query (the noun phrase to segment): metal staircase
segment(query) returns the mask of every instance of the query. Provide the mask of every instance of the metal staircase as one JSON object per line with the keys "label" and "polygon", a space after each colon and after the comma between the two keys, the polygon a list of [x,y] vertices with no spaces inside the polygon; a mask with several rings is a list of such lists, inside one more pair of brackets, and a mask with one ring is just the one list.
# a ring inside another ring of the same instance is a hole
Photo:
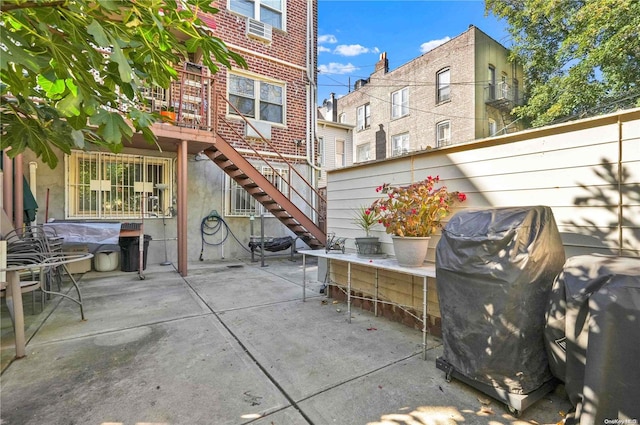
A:
{"label": "metal staircase", "polygon": [[[232,146],[228,139],[244,141],[244,136],[237,131],[237,125],[229,122],[223,117],[219,117],[218,122],[225,124],[225,134],[222,134],[218,125],[213,126],[216,130],[216,143],[202,152],[208,157],[258,201],[274,216],[312,249],[318,249],[325,246],[326,234],[313,220],[298,207],[291,198],[295,194],[299,206],[304,203],[312,213],[318,216],[321,202],[326,202],[317,190],[311,186],[289,161],[283,157],[272,147],[280,161],[289,164],[290,173],[288,177],[280,176],[289,182],[288,186],[291,193],[289,197],[283,193],[276,187],[242,154]],[[272,169],[274,173],[280,174],[270,161],[253,148],[251,143],[245,144],[253,150],[252,159],[259,159]],[[291,184],[291,174],[297,175],[304,186],[302,193]],[[245,118],[240,115],[245,121],[245,125],[251,126],[259,134],[258,130]],[[262,143],[271,144],[263,138]]]}

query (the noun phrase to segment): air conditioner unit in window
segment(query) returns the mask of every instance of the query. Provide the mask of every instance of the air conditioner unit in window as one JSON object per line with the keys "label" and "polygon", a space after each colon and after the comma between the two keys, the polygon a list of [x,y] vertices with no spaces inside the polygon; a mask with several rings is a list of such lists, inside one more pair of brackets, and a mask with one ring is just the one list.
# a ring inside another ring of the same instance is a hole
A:
{"label": "air conditioner unit in window", "polygon": [[251,18],[247,18],[246,32],[247,36],[263,41],[272,42],[272,26]]}
{"label": "air conditioner unit in window", "polygon": [[269,123],[253,120],[249,120],[253,127],[248,124],[245,124],[245,136],[248,138],[260,139],[263,137],[267,140],[271,140],[271,126]]}

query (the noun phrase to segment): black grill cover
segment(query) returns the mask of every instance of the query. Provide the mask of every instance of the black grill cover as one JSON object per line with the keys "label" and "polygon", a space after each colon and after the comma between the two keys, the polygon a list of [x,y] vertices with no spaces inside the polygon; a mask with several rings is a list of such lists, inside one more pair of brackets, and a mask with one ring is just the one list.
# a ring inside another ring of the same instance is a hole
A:
{"label": "black grill cover", "polygon": [[543,337],[544,317],[553,281],[562,268],[565,258],[563,246],[551,209],[544,206],[521,207],[463,211],[454,215],[447,224],[437,245],[436,258],[437,287],[441,313],[444,350],[443,358],[458,372],[469,378],[513,394],[528,394],[553,378],[549,370]]}
{"label": "black grill cover", "polygon": [[594,424],[614,424],[616,419],[640,419],[640,259],[592,254],[572,257],[567,260],[562,272],[554,283],[547,311],[547,321],[544,334],[552,373],[564,382],[570,401],[576,408],[574,413],[567,417],[567,423]]}

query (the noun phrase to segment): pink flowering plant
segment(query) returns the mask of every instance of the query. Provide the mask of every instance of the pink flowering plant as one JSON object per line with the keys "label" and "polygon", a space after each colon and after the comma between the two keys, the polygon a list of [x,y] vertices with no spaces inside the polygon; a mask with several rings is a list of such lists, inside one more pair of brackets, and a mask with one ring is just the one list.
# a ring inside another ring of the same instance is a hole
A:
{"label": "pink flowering plant", "polygon": [[439,176],[434,177],[430,176],[423,180],[404,186],[392,186],[386,183],[376,188],[376,192],[387,195],[373,202],[369,209],[379,217],[379,221],[385,228],[387,234],[403,237],[427,237],[432,235],[437,229],[442,227],[441,220],[451,214],[454,203],[466,201],[466,194],[459,192],[449,192],[445,186],[435,187],[440,181]]}

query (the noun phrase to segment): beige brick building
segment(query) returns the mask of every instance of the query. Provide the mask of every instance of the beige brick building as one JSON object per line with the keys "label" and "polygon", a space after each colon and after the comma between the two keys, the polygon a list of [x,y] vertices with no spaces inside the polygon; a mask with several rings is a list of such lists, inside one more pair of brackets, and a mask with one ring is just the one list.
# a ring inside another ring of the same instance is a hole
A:
{"label": "beige brick building", "polygon": [[520,130],[523,123],[515,121],[509,113],[514,106],[522,102],[522,66],[508,62],[509,50],[474,26],[470,26],[468,30],[456,37],[394,70],[389,71],[386,53],[382,53],[374,71],[368,79],[356,81],[354,91],[338,99],[336,104],[338,122],[355,125],[353,137],[354,151],[354,163],[400,155],[408,152],[430,149]]}

